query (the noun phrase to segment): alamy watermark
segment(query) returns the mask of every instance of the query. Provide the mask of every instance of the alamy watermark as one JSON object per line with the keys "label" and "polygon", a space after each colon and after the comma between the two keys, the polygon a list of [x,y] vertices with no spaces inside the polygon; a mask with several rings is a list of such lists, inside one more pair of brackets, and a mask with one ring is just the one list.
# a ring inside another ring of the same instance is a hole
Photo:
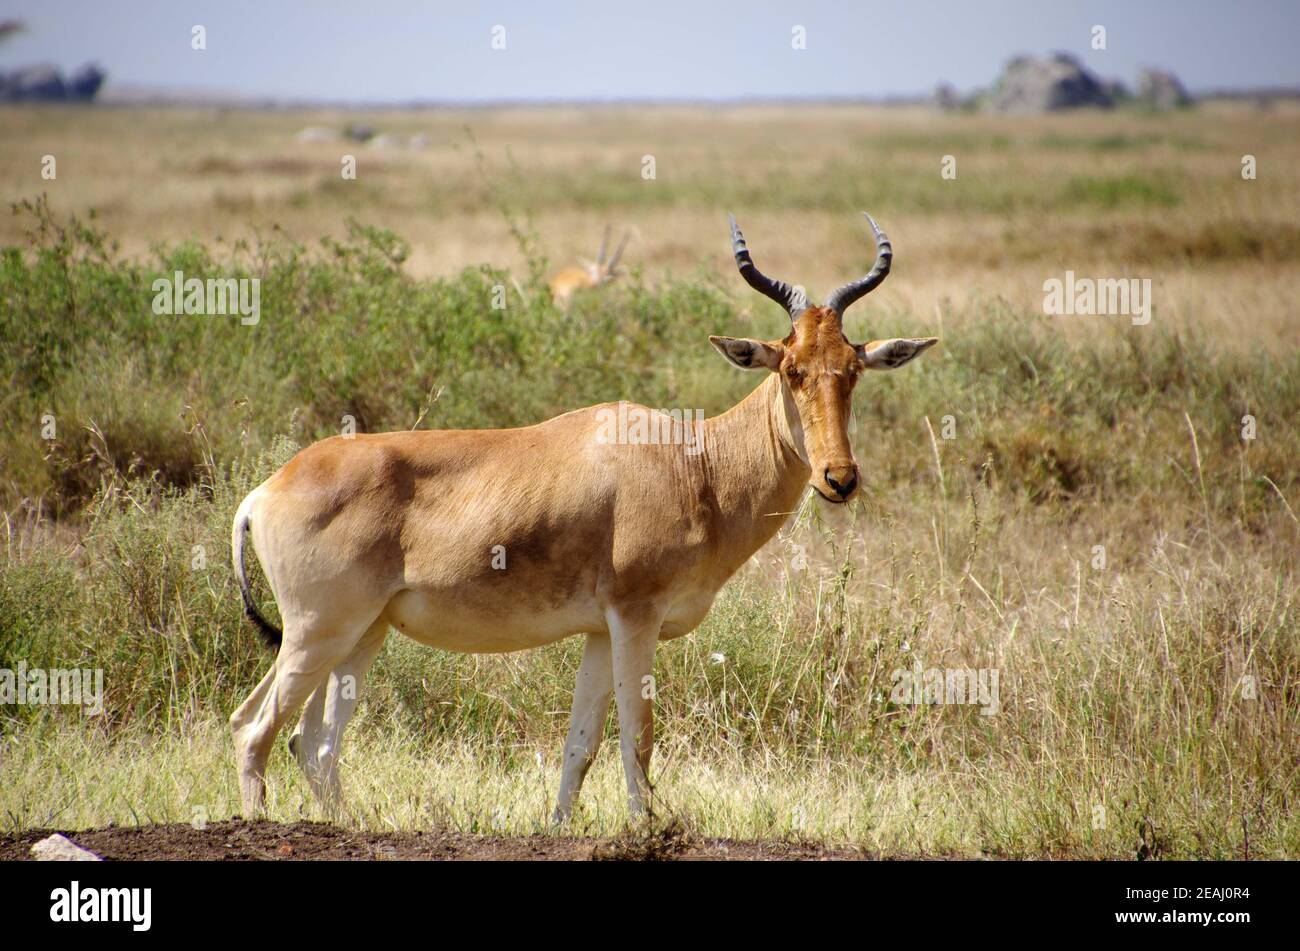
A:
{"label": "alamy watermark", "polygon": [[72,880],[68,888],[54,888],[50,893],[51,905],[49,916],[51,921],[58,923],[130,923],[134,932],[150,931],[151,924],[152,889],[148,887],[104,887],[82,886],[78,880]]}
{"label": "alamy watermark", "polygon": [[28,668],[25,662],[19,662],[16,668],[0,668],[0,705],[58,705],[81,706],[85,716],[96,716],[104,713],[103,669],[57,669]]}
{"label": "alamy watermark", "polygon": [[596,435],[597,443],[623,445],[682,445],[686,454],[692,456],[698,455],[704,451],[704,411],[686,409],[654,410],[621,400],[616,407],[603,406],[597,409],[596,416],[599,428]]}
{"label": "alamy watermark", "polygon": [[176,270],[173,278],[158,278],[151,284],[154,295],[152,306],[154,315],[238,315],[243,325],[256,325],[260,319],[260,278],[254,278],[185,278],[182,271]]}
{"label": "alamy watermark", "polygon": [[982,669],[960,668],[923,668],[918,662],[910,669],[903,668],[895,669],[891,675],[893,686],[890,695],[891,702],[902,705],[943,704],[979,705],[981,715],[997,714],[999,706],[999,672],[997,668]]}
{"label": "alamy watermark", "polygon": [[1043,309],[1046,314],[1054,316],[1129,316],[1133,325],[1144,326],[1151,321],[1151,278],[1076,278],[1074,270],[1066,270],[1064,279],[1050,278],[1043,283]]}

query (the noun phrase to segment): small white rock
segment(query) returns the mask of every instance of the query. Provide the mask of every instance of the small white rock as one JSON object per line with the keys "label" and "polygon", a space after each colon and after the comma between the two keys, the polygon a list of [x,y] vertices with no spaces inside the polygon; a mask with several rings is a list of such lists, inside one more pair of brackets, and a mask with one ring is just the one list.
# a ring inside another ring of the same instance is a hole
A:
{"label": "small white rock", "polygon": [[93,852],[77,845],[61,834],[55,834],[44,839],[32,846],[31,853],[37,861],[102,861],[101,857]]}

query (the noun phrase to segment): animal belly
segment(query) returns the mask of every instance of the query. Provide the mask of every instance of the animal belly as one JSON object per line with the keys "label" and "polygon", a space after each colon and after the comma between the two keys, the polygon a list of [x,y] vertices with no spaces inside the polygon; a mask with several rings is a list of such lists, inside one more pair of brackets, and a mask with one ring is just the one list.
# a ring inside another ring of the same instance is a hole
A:
{"label": "animal belly", "polygon": [[386,609],[385,617],[393,627],[417,641],[438,648],[469,653],[495,653],[535,648],[577,633],[604,630],[606,625],[599,607],[593,598],[580,597],[556,606],[523,605],[514,609],[507,599],[492,601],[458,599],[449,593],[415,589],[403,591],[394,597]]}

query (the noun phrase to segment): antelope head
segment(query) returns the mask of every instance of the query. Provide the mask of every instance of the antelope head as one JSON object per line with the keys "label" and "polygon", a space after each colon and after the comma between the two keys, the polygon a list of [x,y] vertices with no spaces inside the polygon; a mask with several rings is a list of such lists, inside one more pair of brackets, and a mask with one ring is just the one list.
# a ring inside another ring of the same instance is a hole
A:
{"label": "antelope head", "polygon": [[733,251],[740,274],[751,287],[785,307],[792,321],[789,334],[780,340],[766,340],[711,336],[710,343],[738,368],[768,371],[779,375],[786,425],[796,451],[811,470],[809,484],[826,500],[840,504],[852,498],[859,485],[859,470],[848,439],[852,392],[862,370],[891,370],[903,365],[937,342],[937,338],[894,338],[853,345],[844,335],[842,323],[845,309],[879,285],[889,273],[893,252],[888,238],[870,215],[866,215],[875,239],[877,256],[873,268],[863,277],[834,289],[821,307],[810,304],[802,288],[768,278],[756,269],[734,217],[730,220]]}
{"label": "antelope head", "polygon": [[583,258],[579,258],[581,265],[586,269],[592,286],[597,286],[608,282],[620,275],[619,262],[630,237],[630,233],[626,231],[612,257],[607,262],[606,257],[611,230],[607,224],[604,231],[598,257],[595,261]]}

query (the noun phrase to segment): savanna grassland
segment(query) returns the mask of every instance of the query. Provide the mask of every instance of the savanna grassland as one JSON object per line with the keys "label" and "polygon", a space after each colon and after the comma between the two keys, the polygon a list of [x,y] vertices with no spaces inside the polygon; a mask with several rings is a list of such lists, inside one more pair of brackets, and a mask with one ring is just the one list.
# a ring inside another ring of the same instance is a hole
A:
{"label": "savanna grassland", "polygon": [[[706,335],[781,336],[785,314],[744,287],[730,261],[725,212],[737,213],[760,268],[820,294],[869,267],[874,253],[858,211],[871,210],[895,242],[894,273],[847,318],[850,338],[939,335],[943,343],[910,366],[859,384],[852,432],[865,490],[842,510],[812,502],[732,581],[698,631],[659,649],[655,812],[697,837],[810,840],[894,855],[1106,857],[1293,857],[1300,853],[1300,314],[1300,112],[1210,103],[1192,111],[1009,118],[849,106],[580,108],[335,114],[267,110],[0,109],[0,195],[17,208],[0,221],[0,505],[7,515],[0,573],[0,668],[103,668],[105,714],[37,705],[0,707],[0,819],[4,831],[224,819],[240,811],[226,719],[271,660],[242,618],[229,564],[229,523],[241,497],[300,447],[354,419],[361,430],[514,426],[605,399],[720,413],[759,382],[724,365]],[[378,661],[344,753],[343,781],[362,829],[546,833],[580,641],[505,657],[429,651],[393,635]],[[261,279],[261,319],[155,315],[151,283],[173,274]],[[1043,281],[1078,277],[1151,279],[1152,319],[1044,315]],[[891,697],[894,671],[916,667],[997,669],[999,706],[901,704]],[[545,290],[546,274],[596,250],[604,224],[631,231],[627,277],[557,310]],[[626,821],[620,766],[608,743],[587,782],[575,831],[610,836]],[[298,128],[365,120],[387,133],[428,136],[422,151],[293,141]],[[270,765],[271,818],[315,816],[306,783],[280,743]],[[357,156],[356,181],[340,176],[342,154]],[[42,180],[42,156],[56,156],[57,178]],[[1255,156],[1258,178],[1242,179],[1242,156]]]}

